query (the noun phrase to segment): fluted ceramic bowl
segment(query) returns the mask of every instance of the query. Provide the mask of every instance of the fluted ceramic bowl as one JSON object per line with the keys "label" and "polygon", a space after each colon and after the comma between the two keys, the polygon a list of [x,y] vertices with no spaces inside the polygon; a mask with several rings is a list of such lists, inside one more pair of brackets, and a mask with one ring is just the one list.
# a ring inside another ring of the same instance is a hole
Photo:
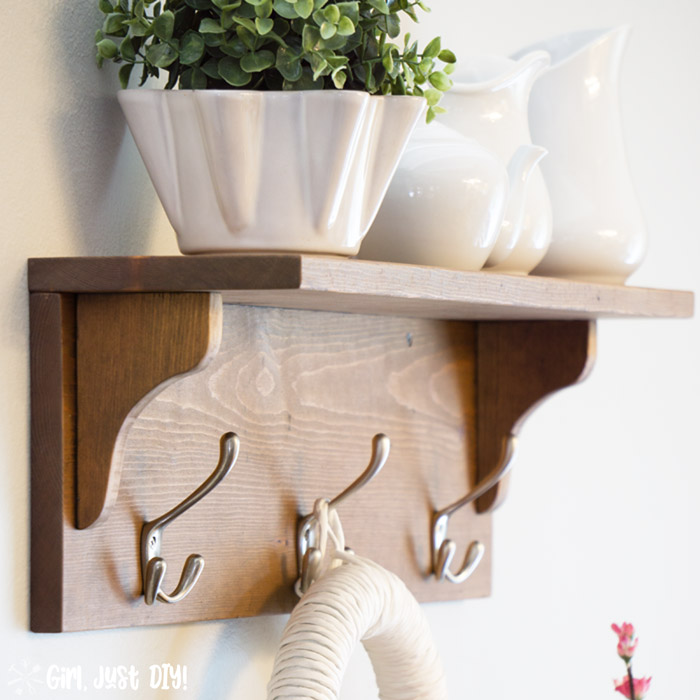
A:
{"label": "fluted ceramic bowl", "polygon": [[119,92],[119,101],[156,190],[178,238],[182,253],[211,253],[231,251],[289,251],[355,255],[374,218],[409,137],[424,108],[424,98],[401,96],[376,96],[354,91],[265,92],[234,90],[162,90],[136,89]]}

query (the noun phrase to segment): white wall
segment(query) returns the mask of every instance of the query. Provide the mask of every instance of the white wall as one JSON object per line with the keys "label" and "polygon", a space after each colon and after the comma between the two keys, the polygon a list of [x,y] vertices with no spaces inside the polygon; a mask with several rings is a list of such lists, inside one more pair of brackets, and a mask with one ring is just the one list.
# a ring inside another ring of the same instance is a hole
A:
{"label": "white wall", "polygon": [[[551,399],[526,423],[509,500],[495,518],[494,590],[491,599],[425,606],[446,666],[452,698],[613,698],[611,678],[622,674],[609,622],[630,619],[642,633],[636,670],[654,676],[652,698],[692,697],[699,649],[700,607],[697,600],[700,479],[697,450],[700,326],[697,321],[606,321],[599,323],[599,360],[590,380]],[[99,18],[91,0],[36,0],[28,3],[2,3],[0,55],[4,96],[0,104],[1,219],[4,228],[0,349],[3,395],[0,413],[0,554],[7,571],[0,579],[0,697],[11,697],[21,684],[6,685],[24,669],[42,679],[50,665],[83,665],[89,675],[100,665],[134,664],[141,672],[141,691],[100,692],[99,697],[163,698],[168,692],[147,689],[149,664],[187,664],[189,688],[173,697],[261,699],[284,617],[169,627],[51,636],[28,633],[28,371],[26,257],[58,255],[173,254],[177,248],[117,107],[115,71],[96,71],[90,42]],[[700,154],[697,126],[700,113],[700,6],[696,0],[529,0],[492,0],[486,3],[432,0],[433,13],[425,18],[418,33],[425,39],[438,32],[455,52],[507,53],[540,38],[576,29],[632,23],[633,30],[622,77],[624,119],[630,161],[652,238],[648,259],[632,283],[698,290]],[[375,698],[377,692],[366,660],[357,653],[342,698]],[[35,698],[75,697],[75,693],[37,684]]]}

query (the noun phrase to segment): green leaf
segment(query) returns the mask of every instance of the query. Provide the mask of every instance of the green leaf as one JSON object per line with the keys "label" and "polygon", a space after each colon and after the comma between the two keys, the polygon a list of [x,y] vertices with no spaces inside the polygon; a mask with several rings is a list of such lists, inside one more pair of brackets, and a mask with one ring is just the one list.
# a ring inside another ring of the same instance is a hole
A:
{"label": "green leaf", "polygon": [[180,46],[180,62],[185,65],[190,65],[195,63],[203,56],[205,49],[205,43],[201,35],[193,30],[188,30],[183,37]]}
{"label": "green leaf", "polygon": [[248,52],[248,48],[238,36],[225,43],[220,45],[220,49],[223,53],[240,59],[244,55]]}
{"label": "green leaf", "polygon": [[215,59],[210,59],[201,66],[201,70],[206,76],[210,77],[214,80],[222,80],[221,76],[219,72],[218,65],[219,62]]}
{"label": "green leaf", "polygon": [[317,28],[310,25],[305,25],[302,34],[302,47],[305,52],[310,53],[316,50],[317,45],[321,38],[320,32]]}
{"label": "green leaf", "polygon": [[108,14],[114,12],[114,7],[109,0],[99,0],[98,4],[99,8],[104,14]]}
{"label": "green leaf", "polygon": [[186,4],[194,9],[199,10],[203,10],[212,9],[213,3],[209,0],[185,0]]}
{"label": "green leaf", "polygon": [[233,18],[236,23],[243,27],[248,31],[254,36],[257,34],[257,28],[255,22],[251,19],[239,17],[234,16]]}
{"label": "green leaf", "polygon": [[254,6],[258,6],[263,4],[267,1],[265,0],[245,0],[247,4]]}
{"label": "green leaf", "polygon": [[246,47],[249,51],[254,51],[256,47],[256,35],[248,30],[242,26],[238,26],[236,30],[238,37]]}
{"label": "green leaf", "polygon": [[444,73],[440,71],[435,71],[430,74],[428,78],[430,83],[436,88],[441,91],[444,92],[448,90],[452,87],[453,83],[451,79]]}
{"label": "green leaf", "polygon": [[104,34],[100,28],[96,32],[94,39],[95,44],[96,44],[103,39],[104,39]]}
{"label": "green leaf", "polygon": [[134,37],[140,37],[149,36],[152,32],[151,24],[145,20],[136,18],[126,21],[124,24],[130,27],[130,34]]}
{"label": "green leaf", "polygon": [[323,56],[317,52],[316,52],[311,55],[310,64],[313,71],[313,80],[316,80],[320,77],[329,74],[331,71],[329,64]]}
{"label": "green leaf", "polygon": [[334,84],[337,89],[342,89],[347,79],[347,75],[342,69],[338,69],[332,73],[332,80]]}
{"label": "green leaf", "polygon": [[159,68],[165,68],[172,64],[178,57],[177,51],[170,45],[166,43],[151,44],[146,51],[146,58],[149,63]]}
{"label": "green leaf", "polygon": [[267,18],[271,17],[273,10],[273,5],[271,0],[265,0],[263,3],[255,8],[255,13],[256,17]]}
{"label": "green leaf", "polygon": [[222,44],[226,42],[226,38],[225,34],[218,34],[206,33],[201,35],[207,47],[213,48],[221,46]]}
{"label": "green leaf", "polygon": [[386,15],[391,14],[387,4],[386,0],[365,0],[369,5],[378,11],[382,14]]}
{"label": "green leaf", "polygon": [[324,86],[323,80],[314,80],[310,69],[306,67],[303,70],[302,76],[298,81],[292,82],[285,81],[283,84],[283,89],[288,90],[305,90],[322,89]]}
{"label": "green leaf", "polygon": [[208,33],[213,34],[218,34],[225,33],[225,31],[219,22],[211,18],[205,18],[201,20],[198,32],[204,34]]}
{"label": "green leaf", "polygon": [[253,52],[246,55],[240,60],[240,66],[245,72],[250,73],[260,72],[275,65],[275,56],[272,51],[266,50],[260,50],[262,51]]}
{"label": "green leaf", "polygon": [[336,7],[340,10],[341,16],[351,20],[355,26],[359,23],[360,19],[359,6],[359,2],[353,1],[355,2],[341,2],[336,4]]}
{"label": "green leaf", "polygon": [[238,60],[232,57],[226,56],[218,62],[218,73],[226,82],[235,87],[241,87],[249,83],[251,79],[250,73],[243,71]]}
{"label": "green leaf", "polygon": [[116,57],[118,53],[118,48],[115,42],[110,39],[103,39],[96,44],[99,56],[105,59],[112,59]]}
{"label": "green leaf", "polygon": [[399,36],[401,30],[400,23],[398,16],[394,13],[393,13],[384,17],[384,28],[389,37],[393,39]]}
{"label": "green leaf", "polygon": [[423,58],[434,58],[438,56],[441,50],[441,40],[439,36],[430,41],[427,45],[424,50],[422,54]]}
{"label": "green leaf", "polygon": [[334,36],[327,40],[321,39],[318,44],[318,48],[326,51],[335,52],[339,51],[345,53],[352,50],[352,48],[348,49],[350,42],[350,37],[345,37],[336,33]]}
{"label": "green leaf", "polygon": [[175,22],[174,14],[169,10],[165,11],[156,18],[153,23],[153,30],[155,35],[162,40],[167,40],[172,38],[174,29],[174,20]]}
{"label": "green leaf", "polygon": [[290,31],[290,24],[287,20],[280,18],[276,18],[274,21],[274,32],[281,38],[287,35]]}
{"label": "green leaf", "polygon": [[132,63],[136,60],[136,55],[134,47],[132,41],[129,37],[125,37],[121,43],[119,47],[119,52],[122,58],[126,61]]}
{"label": "green leaf", "polygon": [[312,13],[314,9],[314,4],[313,0],[298,0],[294,5],[298,16],[307,19]]}
{"label": "green leaf", "polygon": [[324,22],[320,28],[320,34],[322,39],[327,40],[333,37],[336,33],[336,26],[330,22]]}
{"label": "green leaf", "polygon": [[121,88],[125,90],[128,86],[130,76],[134,66],[134,63],[126,63],[119,68],[118,75]]}
{"label": "green leaf", "polygon": [[342,16],[339,21],[337,27],[337,33],[342,36],[351,36],[355,31],[355,26],[349,18],[345,16]]}
{"label": "green leaf", "polygon": [[278,47],[275,66],[284,79],[291,82],[294,82],[300,79],[302,75],[302,68],[300,58],[300,54],[291,48]]}
{"label": "green leaf", "polygon": [[119,32],[123,31],[126,17],[123,13],[111,13],[106,17],[102,28],[105,34],[112,35],[118,34]]}
{"label": "green leaf", "polygon": [[435,110],[433,107],[429,107],[426,114],[426,124],[428,124],[432,122],[435,118],[436,114],[435,115]]}
{"label": "green leaf", "polygon": [[429,106],[432,107],[438,104],[442,97],[442,92],[434,88],[430,88],[424,91],[424,95],[426,99]]}
{"label": "green leaf", "polygon": [[450,49],[444,49],[439,52],[438,57],[439,60],[445,63],[452,64],[456,63],[456,56]]}
{"label": "green leaf", "polygon": [[411,6],[410,6],[403,10],[413,21],[417,23],[418,22],[418,18],[413,7]]}
{"label": "green leaf", "polygon": [[192,67],[192,74],[191,85],[192,89],[207,89],[207,78],[203,71],[196,67]]}
{"label": "green leaf", "polygon": [[286,0],[274,0],[273,7],[276,12],[282,17],[286,19],[296,19],[298,15],[295,9],[294,5]]}
{"label": "green leaf", "polygon": [[401,95],[406,95],[407,93],[406,84],[404,80],[400,74],[393,85],[392,94]]}
{"label": "green leaf", "polygon": [[206,74],[199,68],[195,67],[191,67],[182,72],[179,79],[179,89],[206,89],[208,83]]}
{"label": "green leaf", "polygon": [[386,51],[382,58],[382,63],[388,72],[392,71],[394,67],[394,63],[393,56],[391,51]]}
{"label": "green leaf", "polygon": [[327,21],[335,25],[338,23],[341,15],[339,8],[335,5],[330,5],[321,11]]}
{"label": "green leaf", "polygon": [[269,33],[273,29],[274,25],[274,21],[270,18],[262,18],[258,17],[255,21],[255,25],[259,34],[263,36]]}

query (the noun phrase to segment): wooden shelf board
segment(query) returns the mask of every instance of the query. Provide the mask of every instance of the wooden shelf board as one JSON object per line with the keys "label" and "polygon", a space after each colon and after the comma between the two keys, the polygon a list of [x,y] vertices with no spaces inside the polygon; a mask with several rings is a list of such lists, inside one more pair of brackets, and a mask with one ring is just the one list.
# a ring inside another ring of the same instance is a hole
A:
{"label": "wooden shelf board", "polygon": [[693,315],[694,298],[692,292],[598,284],[553,278],[507,275],[485,272],[465,272],[420,266],[353,260],[333,257],[295,254],[234,254],[226,255],[127,257],[38,258],[28,260],[29,291],[71,293],[185,291],[221,291],[224,302],[275,307],[444,319],[505,320],[628,318],[687,318]]}

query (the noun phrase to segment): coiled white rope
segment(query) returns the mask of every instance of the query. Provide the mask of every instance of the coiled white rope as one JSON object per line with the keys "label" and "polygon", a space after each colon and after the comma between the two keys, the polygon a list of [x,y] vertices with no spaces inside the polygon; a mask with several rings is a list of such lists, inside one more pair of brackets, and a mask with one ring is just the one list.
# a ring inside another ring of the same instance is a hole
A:
{"label": "coiled white rope", "polygon": [[268,686],[267,700],[338,700],[345,669],[355,645],[361,640],[373,665],[381,700],[448,700],[441,664],[427,622],[417,602],[400,579],[374,562],[343,550],[343,538],[339,520],[326,501],[317,501],[315,508],[319,529],[317,544],[319,548],[332,546],[317,573],[319,577],[300,600],[287,623],[275,660],[272,676]]}

